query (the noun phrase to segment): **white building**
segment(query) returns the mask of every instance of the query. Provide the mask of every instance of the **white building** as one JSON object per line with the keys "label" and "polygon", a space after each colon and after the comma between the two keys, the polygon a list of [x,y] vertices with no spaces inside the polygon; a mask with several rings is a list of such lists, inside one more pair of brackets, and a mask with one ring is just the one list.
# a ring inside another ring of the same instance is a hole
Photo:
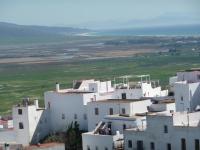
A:
{"label": "white building", "polygon": [[134,115],[132,116],[122,115],[117,114],[119,115],[109,115],[104,118],[103,121],[100,122],[93,131],[82,134],[83,150],[97,150],[95,149],[104,150],[123,149],[124,145],[123,133],[125,129],[130,128],[132,128],[140,126],[145,126],[145,116]]}
{"label": "white building", "polygon": [[[88,118],[89,128],[91,132],[85,133],[82,135],[83,143],[83,149],[86,150],[106,149],[109,150],[123,148],[124,142],[124,130],[134,128],[146,128],[146,115],[148,111],[157,112],[175,112],[175,104],[173,99],[168,99],[168,97],[164,97],[162,98],[156,98],[152,100],[150,99],[131,100],[127,99],[117,100],[103,100],[105,101],[92,102],[88,104]],[[101,120],[99,124],[97,126],[97,121]],[[104,136],[107,140],[103,142]],[[90,129],[93,127],[93,131]]]}
{"label": "white building", "polygon": [[152,98],[152,104],[148,107],[148,111],[151,112],[163,112],[165,113],[174,112],[176,111],[175,104],[175,100],[171,97],[161,97],[159,98]]}
{"label": "white building", "polygon": [[28,101],[30,100],[24,100],[22,104],[16,105],[18,106],[13,107],[13,116],[14,130],[16,138],[16,142],[17,144],[28,145],[31,143],[32,144],[36,144],[38,143],[40,139],[44,138],[49,132],[49,116],[47,111],[44,110],[46,109],[40,108],[39,108],[37,99],[35,102],[35,104],[32,104]]}
{"label": "white building", "polygon": [[147,108],[147,107],[151,105],[151,101],[150,99],[146,99],[142,100],[142,99],[137,100],[131,99],[122,100],[118,99],[107,99],[109,100],[104,100],[92,102],[88,103],[88,108],[87,106],[88,112],[87,110],[88,120],[88,131],[90,131],[94,130],[97,124],[101,121],[108,115],[112,115],[119,114],[125,116],[132,116],[136,114],[137,113],[143,113],[148,111]]}
{"label": "white building", "polygon": [[[161,86],[159,85],[159,81],[156,81],[150,80],[150,75],[139,75],[135,76],[129,75],[130,76],[125,76],[119,77],[114,79],[114,83],[115,88],[114,95],[113,99],[138,99],[142,97],[152,97],[167,96],[168,94],[168,90],[161,90]],[[135,80],[136,77],[136,82]],[[139,82],[138,80],[139,77]]]}
{"label": "white building", "polygon": [[[13,107],[13,125],[14,129],[10,131],[0,132],[0,143],[6,143],[4,142],[21,144],[25,146],[37,143],[48,134],[52,133],[65,131],[68,125],[76,121],[79,125],[80,129],[86,131],[89,129],[90,132],[84,134],[84,141],[92,140],[95,145],[95,138],[91,140],[91,137],[98,135],[99,139],[103,141],[102,135],[113,141],[109,145],[120,147],[123,143],[123,132],[125,128],[131,128],[143,125],[145,124],[145,115],[139,116],[136,113],[143,113],[147,112],[151,105],[151,101],[148,97],[152,97],[167,96],[168,90],[162,91],[158,83],[151,81],[149,75],[143,75],[141,76],[136,76],[141,78],[141,80],[136,82],[131,81],[129,77],[122,77],[123,82],[119,83],[114,82],[114,87],[112,87],[111,81],[106,81],[104,82],[92,80],[85,80],[75,81],[73,84],[73,88],[67,89],[60,89],[59,84],[56,84],[56,88],[52,91],[48,91],[44,93],[45,108],[39,108],[37,100],[34,104],[31,104],[29,100],[24,100],[23,103]],[[102,122],[105,128],[111,130],[109,134],[100,134],[98,129],[101,129]],[[167,111],[172,108],[167,106],[166,107],[162,106],[162,109]],[[88,144],[86,143],[84,147],[86,148]],[[101,149],[100,144],[98,149]],[[109,150],[112,147],[108,146]],[[100,125],[96,127],[97,123]],[[143,80],[144,77],[147,80]],[[141,97],[147,97],[144,99]]]}
{"label": "white building", "polygon": [[112,97],[113,91],[114,90],[111,86],[111,81],[102,82],[98,81],[90,80],[86,80],[82,81],[76,81],[76,82],[73,89],[60,89],[58,84],[56,85],[56,89],[55,91],[51,91],[45,92],[45,107],[48,111],[50,119],[51,131],[54,132],[66,130],[67,125],[71,124],[71,123],[76,121],[80,126],[80,129],[83,130],[87,131],[88,129],[88,125],[87,106],[88,102],[97,101],[103,99],[107,99]]}
{"label": "white building", "polygon": [[[160,149],[169,150],[200,150],[200,111],[199,113],[200,107],[200,85],[199,87],[200,79],[200,69],[192,69],[178,72],[176,77],[170,78],[170,86],[173,90],[175,95],[175,100],[176,112],[170,111],[171,113],[159,113],[149,114],[147,117],[146,128],[142,127],[138,128],[127,129],[124,133],[125,145],[125,149],[146,150],[162,150]],[[155,112],[154,109],[161,110],[165,110],[156,101],[156,108],[154,102],[148,109]],[[167,112],[174,106],[172,105],[168,105],[169,107]]]}
{"label": "white building", "polygon": [[125,144],[125,149],[128,150],[183,150],[200,150],[200,112],[191,113],[181,112],[183,113],[160,114],[156,114],[148,115],[147,118],[147,124],[146,128],[137,128],[127,129],[124,134]]}
{"label": "white building", "polygon": [[200,109],[200,98],[199,100],[200,94],[200,69],[190,69],[192,70],[187,70],[182,72],[178,72],[177,75],[177,82],[174,83],[175,100],[176,104],[176,111],[190,111],[190,112]]}

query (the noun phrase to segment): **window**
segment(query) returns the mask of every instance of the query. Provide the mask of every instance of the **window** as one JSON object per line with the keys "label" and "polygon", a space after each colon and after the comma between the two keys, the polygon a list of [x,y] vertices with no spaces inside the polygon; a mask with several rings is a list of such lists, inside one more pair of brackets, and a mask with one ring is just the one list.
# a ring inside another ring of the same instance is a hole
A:
{"label": "window", "polygon": [[126,124],[123,124],[123,130],[127,129],[126,128]]}
{"label": "window", "polygon": [[21,115],[22,115],[22,109],[18,109],[18,114]]}
{"label": "window", "polygon": [[112,128],[112,124],[111,123],[113,122],[108,122],[108,128],[111,129]]}
{"label": "window", "polygon": [[122,114],[126,114],[126,112],[125,108],[122,108]]}
{"label": "window", "polygon": [[186,141],[183,137],[181,140],[181,150],[186,150]]}
{"label": "window", "polygon": [[74,119],[77,119],[77,114],[74,114]]}
{"label": "window", "polygon": [[84,120],[87,120],[87,114],[84,114],[83,116]]}
{"label": "window", "polygon": [[19,129],[24,129],[23,123],[21,122],[19,122]]}
{"label": "window", "polygon": [[154,142],[151,142],[150,145],[150,150],[155,150],[155,146]]}
{"label": "window", "polygon": [[181,101],[183,101],[183,96],[181,96]]}
{"label": "window", "polygon": [[99,115],[99,111],[98,108],[95,108],[95,115]]}
{"label": "window", "polygon": [[50,109],[50,102],[48,102],[48,109]]}
{"label": "window", "polygon": [[95,150],[98,150],[98,147],[96,145]]}
{"label": "window", "polygon": [[105,150],[108,150],[107,146],[106,148],[105,146]]}
{"label": "window", "polygon": [[200,75],[197,75],[197,79],[200,80]]}
{"label": "window", "polygon": [[65,114],[62,114],[62,120],[66,119],[65,118]]}
{"label": "window", "polygon": [[109,114],[112,115],[113,115],[113,108],[110,108],[109,110]]}
{"label": "window", "polygon": [[126,99],[126,93],[122,93],[122,99]]}
{"label": "window", "polygon": [[171,150],[171,144],[169,143],[167,143],[167,150]]}
{"label": "window", "polygon": [[132,148],[132,141],[130,140],[128,140],[128,148]]}
{"label": "window", "polygon": [[200,144],[199,139],[195,139],[195,150],[200,150]]}
{"label": "window", "polygon": [[90,150],[90,146],[87,146],[87,150]]}
{"label": "window", "polygon": [[164,125],[164,133],[168,133],[168,129],[167,125]]}

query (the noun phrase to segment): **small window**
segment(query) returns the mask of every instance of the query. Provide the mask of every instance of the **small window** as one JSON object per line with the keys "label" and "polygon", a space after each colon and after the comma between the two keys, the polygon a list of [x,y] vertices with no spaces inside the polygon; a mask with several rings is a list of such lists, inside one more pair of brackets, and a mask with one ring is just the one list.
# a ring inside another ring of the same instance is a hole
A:
{"label": "small window", "polygon": [[125,108],[122,108],[122,114],[126,114],[126,112]]}
{"label": "small window", "polygon": [[200,80],[200,75],[197,75],[197,79]]}
{"label": "small window", "polygon": [[126,93],[122,93],[122,99],[126,99]]}
{"label": "small window", "polygon": [[18,114],[21,115],[22,115],[22,109],[18,109]]}
{"label": "small window", "polygon": [[74,113],[74,119],[77,119],[78,118],[76,113],[75,115]]}
{"label": "small window", "polygon": [[87,150],[90,150],[90,146],[87,146]]}
{"label": "small window", "polygon": [[99,109],[97,108],[95,108],[95,115],[99,115]]}
{"label": "small window", "polygon": [[66,119],[65,118],[65,114],[62,114],[62,120]]}
{"label": "small window", "polygon": [[126,124],[123,124],[123,130],[127,129],[126,128]]}
{"label": "small window", "polygon": [[130,140],[128,140],[128,148],[132,148],[132,141]]}
{"label": "small window", "polygon": [[87,114],[84,114],[83,116],[84,120],[87,120]]}
{"label": "small window", "polygon": [[51,108],[50,102],[48,102],[48,109],[50,109],[50,106]]}
{"label": "small window", "polygon": [[183,101],[183,96],[181,96],[181,101]]}
{"label": "small window", "polygon": [[105,146],[105,150],[108,150],[107,146],[106,148]]}
{"label": "small window", "polygon": [[151,142],[150,145],[150,150],[155,150],[155,146],[154,142]]}
{"label": "small window", "polygon": [[195,139],[195,150],[200,150],[200,144],[199,139]]}
{"label": "small window", "polygon": [[113,108],[110,108],[109,110],[109,114],[112,115],[113,115]]}
{"label": "small window", "polygon": [[171,144],[169,143],[167,143],[167,150],[171,150]]}
{"label": "small window", "polygon": [[19,122],[19,129],[24,129],[23,123],[21,122]]}
{"label": "small window", "polygon": [[168,129],[167,125],[164,125],[164,133],[168,133]]}

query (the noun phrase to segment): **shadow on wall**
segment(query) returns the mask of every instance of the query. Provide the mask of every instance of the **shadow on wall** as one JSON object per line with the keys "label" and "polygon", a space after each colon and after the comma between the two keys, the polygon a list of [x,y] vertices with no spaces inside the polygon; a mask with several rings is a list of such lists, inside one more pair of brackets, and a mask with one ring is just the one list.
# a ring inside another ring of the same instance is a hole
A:
{"label": "shadow on wall", "polygon": [[[48,113],[48,110],[44,110],[41,115],[40,120],[39,120],[35,130],[33,134],[32,140],[31,140],[30,144],[38,144],[40,140],[47,136],[50,132],[50,121]],[[42,110],[37,110],[40,111]]]}

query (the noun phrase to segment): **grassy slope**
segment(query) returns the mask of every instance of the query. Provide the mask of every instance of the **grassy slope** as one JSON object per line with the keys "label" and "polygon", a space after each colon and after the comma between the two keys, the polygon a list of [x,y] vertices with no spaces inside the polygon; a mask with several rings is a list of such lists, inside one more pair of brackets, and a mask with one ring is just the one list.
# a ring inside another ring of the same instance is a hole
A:
{"label": "grassy slope", "polygon": [[168,83],[168,77],[174,75],[175,75],[176,71],[192,67],[198,67],[200,64],[200,57],[195,54],[188,53],[183,55],[175,56],[168,55],[148,54],[146,55],[128,58],[109,59],[99,60],[84,61],[78,62],[64,62],[49,64],[15,65],[5,65],[1,64],[0,67],[0,115],[7,114],[11,112],[11,107],[18,102],[24,97],[28,96],[31,98],[39,98],[41,104],[43,104],[43,92],[54,89],[55,83],[60,82],[62,87],[68,87],[72,85],[72,80],[79,79],[93,78],[100,79],[112,78],[115,76],[130,74],[142,74],[149,73],[153,79],[160,79],[162,84],[165,85]]}

